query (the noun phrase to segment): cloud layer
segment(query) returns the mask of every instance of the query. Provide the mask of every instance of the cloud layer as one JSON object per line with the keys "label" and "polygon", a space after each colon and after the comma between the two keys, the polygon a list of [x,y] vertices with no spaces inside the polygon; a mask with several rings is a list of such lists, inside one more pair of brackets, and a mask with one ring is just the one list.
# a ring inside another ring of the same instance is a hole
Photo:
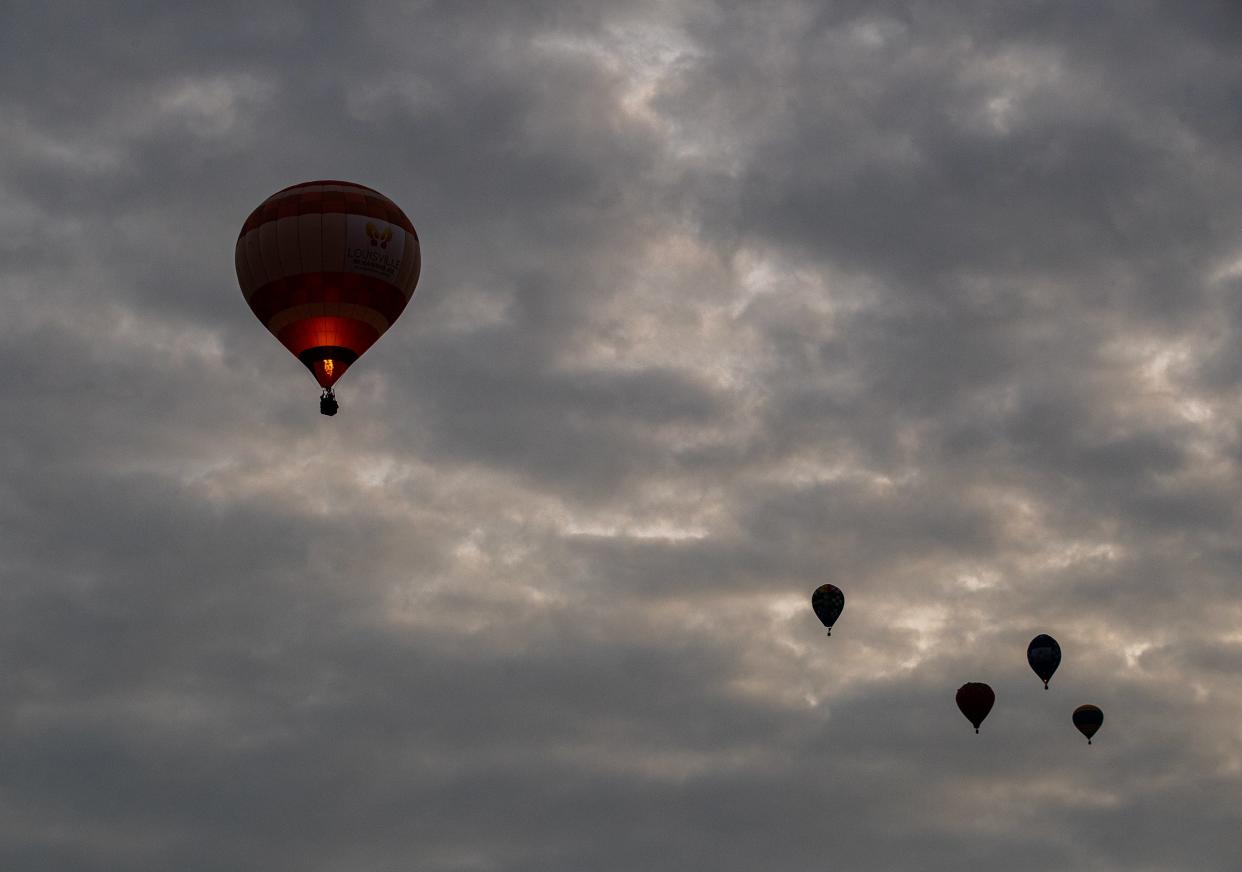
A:
{"label": "cloud layer", "polygon": [[[47,8],[10,3],[0,15],[0,392],[7,415],[0,431],[0,867],[23,870],[631,870],[961,869],[1234,870],[1242,786],[1239,488],[1242,484],[1242,236],[1239,15],[1232,4],[652,2],[599,5],[529,3],[213,4],[208,9],[66,3],[49,31]],[[311,178],[348,178],[384,191],[412,217],[424,244],[423,282],[403,318],[339,386],[342,414],[319,417],[313,380],[254,320],[236,288],[231,249],[244,216],[273,190]],[[977,737],[954,707],[953,692],[965,681],[989,681],[999,702]],[[1066,658],[1046,693],[1023,659],[1038,632],[1058,638]],[[824,580],[845,590],[847,608],[831,640],[813,618],[808,596]],[[1104,709],[1105,725],[1089,749],[1068,718],[1085,701]]]}

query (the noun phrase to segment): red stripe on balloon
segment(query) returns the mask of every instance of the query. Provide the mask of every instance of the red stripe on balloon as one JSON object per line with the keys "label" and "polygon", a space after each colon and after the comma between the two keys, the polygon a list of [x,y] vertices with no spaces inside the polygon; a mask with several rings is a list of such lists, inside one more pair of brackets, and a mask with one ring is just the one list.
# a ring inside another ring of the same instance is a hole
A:
{"label": "red stripe on balloon", "polygon": [[324,346],[344,347],[360,357],[379,337],[379,332],[369,325],[351,318],[334,316],[319,316],[302,320],[289,325],[277,333],[278,340],[296,356],[309,349]]}
{"label": "red stripe on balloon", "polygon": [[[285,189],[269,198],[252,212],[243,224],[240,236],[268,221],[305,214],[345,213],[375,218],[400,226],[416,237],[417,233],[412,223],[400,208],[385,196],[371,189],[349,183],[335,182],[311,182]],[[338,185],[346,189],[342,191],[312,191],[293,196],[278,196],[286,191],[311,185]]]}
{"label": "red stripe on balloon", "polygon": [[410,302],[399,289],[385,281],[374,277],[350,273],[308,273],[275,280],[262,285],[249,299],[250,307],[257,317],[266,324],[277,314],[293,306],[327,302],[356,304],[376,310],[391,325]]}

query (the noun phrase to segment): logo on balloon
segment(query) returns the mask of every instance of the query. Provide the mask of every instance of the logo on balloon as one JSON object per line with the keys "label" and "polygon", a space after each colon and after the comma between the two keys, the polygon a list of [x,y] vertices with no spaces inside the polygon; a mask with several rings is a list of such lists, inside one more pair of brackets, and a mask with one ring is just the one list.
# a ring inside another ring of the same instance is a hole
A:
{"label": "logo on balloon", "polygon": [[344,269],[348,272],[366,274],[394,283],[402,262],[406,233],[380,220],[362,215],[348,215]]}
{"label": "logo on balloon", "polygon": [[370,239],[370,243],[373,247],[378,245],[381,248],[386,249],[393,235],[391,227],[386,227],[382,232],[377,228],[375,224],[367,221],[365,229],[367,235]]}

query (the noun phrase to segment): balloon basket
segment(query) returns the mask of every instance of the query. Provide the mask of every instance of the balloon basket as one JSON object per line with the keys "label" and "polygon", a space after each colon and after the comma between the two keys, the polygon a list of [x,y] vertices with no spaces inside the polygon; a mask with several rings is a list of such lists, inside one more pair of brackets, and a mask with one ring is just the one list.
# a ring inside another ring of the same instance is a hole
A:
{"label": "balloon basket", "polygon": [[337,414],[339,406],[332,388],[325,388],[320,398],[320,408],[321,414],[328,416],[333,416]]}

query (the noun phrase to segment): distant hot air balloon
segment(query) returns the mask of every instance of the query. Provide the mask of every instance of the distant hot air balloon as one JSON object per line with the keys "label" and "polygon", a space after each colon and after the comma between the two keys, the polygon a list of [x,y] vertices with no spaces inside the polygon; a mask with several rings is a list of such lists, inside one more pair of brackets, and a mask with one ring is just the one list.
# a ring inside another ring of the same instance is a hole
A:
{"label": "distant hot air balloon", "polygon": [[1103,723],[1103,712],[1095,705],[1085,704],[1074,710],[1072,717],[1073,724],[1088,740],[1088,744],[1091,744],[1091,739]]}
{"label": "distant hot air balloon", "polygon": [[984,683],[970,682],[959,688],[956,694],[956,702],[961,712],[974,726],[977,734],[981,724],[993,707],[995,700],[995,695],[990,686]]}
{"label": "distant hot air balloon", "polygon": [[312,373],[322,388],[321,411],[330,416],[337,412],[333,383],[385,332],[406,307],[418,282],[421,266],[420,243],[413,224],[391,200],[371,188],[342,181],[314,181],[297,184],[277,192],[260,204],[245,221],[235,248],[236,269],[242,292],[255,315]]}
{"label": "distant hot air balloon", "polygon": [[1049,681],[1057,669],[1061,660],[1061,650],[1055,639],[1045,634],[1039,634],[1029,644],[1027,653],[1028,663],[1042,681],[1047,690]]}
{"label": "distant hot air balloon", "polygon": [[823,584],[813,592],[811,603],[815,613],[827,629],[827,635],[831,636],[831,630],[835,622],[840,617],[844,607],[844,597],[842,591],[832,584]]}

